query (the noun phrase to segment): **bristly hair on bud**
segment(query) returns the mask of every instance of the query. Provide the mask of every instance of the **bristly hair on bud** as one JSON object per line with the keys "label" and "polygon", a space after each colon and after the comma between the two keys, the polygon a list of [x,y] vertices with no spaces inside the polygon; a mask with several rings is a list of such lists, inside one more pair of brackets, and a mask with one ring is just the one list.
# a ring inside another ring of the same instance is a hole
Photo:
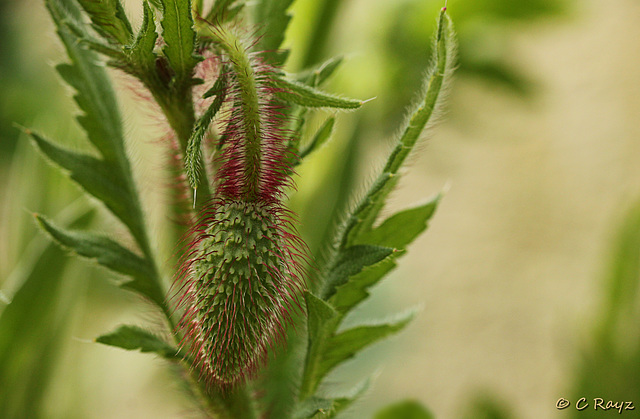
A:
{"label": "bristly hair on bud", "polygon": [[197,223],[192,228],[176,281],[178,305],[184,311],[178,326],[183,337],[182,347],[190,353],[202,379],[221,389],[229,388],[254,375],[265,361],[269,349],[284,339],[285,326],[291,319],[291,311],[299,308],[298,299],[303,288],[304,266],[306,246],[298,236],[292,224],[293,215],[282,203],[284,189],[291,186],[291,159],[283,134],[284,118],[275,102],[271,80],[275,70],[261,61],[259,55],[249,51],[249,45],[230,29],[212,25],[209,31],[215,48],[221,52],[221,68],[226,68],[225,83],[224,101],[216,118],[221,130],[225,132],[222,148],[216,160],[215,193],[201,211]]}

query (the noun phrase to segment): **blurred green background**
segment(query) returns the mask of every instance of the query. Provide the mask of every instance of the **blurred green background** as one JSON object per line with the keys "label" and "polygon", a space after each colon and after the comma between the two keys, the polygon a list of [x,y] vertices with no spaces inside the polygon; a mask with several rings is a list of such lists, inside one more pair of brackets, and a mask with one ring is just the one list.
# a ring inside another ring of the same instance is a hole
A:
{"label": "blurred green background", "polygon": [[[333,385],[349,387],[367,373],[378,375],[372,391],[350,412],[353,418],[365,417],[390,402],[409,397],[423,401],[439,418],[538,418],[601,417],[602,412],[555,409],[559,397],[633,401],[640,409],[640,308],[637,303],[640,251],[640,79],[640,2],[592,0],[450,0],[449,9],[460,36],[460,64],[443,122],[418,154],[394,196],[389,211],[419,202],[444,188],[449,188],[428,232],[414,244],[396,272],[377,289],[358,315],[375,319],[418,305],[423,308],[415,322],[401,335],[367,350],[363,356],[329,377]],[[46,164],[12,124],[35,127],[70,146],[83,147],[82,136],[72,118],[76,108],[51,67],[64,57],[41,0],[0,0],[0,412],[9,418],[160,418],[198,417],[185,401],[162,360],[91,343],[92,339],[124,322],[147,326],[160,320],[135,297],[112,286],[113,274],[65,256],[37,232],[30,213],[39,211],[63,223],[86,225],[91,222],[114,235],[123,234],[100,209],[95,215],[76,187]],[[295,71],[339,53],[347,60],[328,89],[353,97],[376,99],[357,112],[338,115],[338,129],[331,143],[301,167],[292,204],[301,217],[303,236],[316,251],[331,225],[330,215],[347,204],[349,190],[361,191],[378,165],[421,82],[440,0],[296,0],[286,45],[293,48],[287,70]],[[166,217],[155,208],[167,194],[156,140],[162,135],[150,109],[140,110],[126,77],[113,73],[120,90],[131,155],[158,234],[158,251],[166,257],[173,247],[160,233]],[[126,1],[127,12],[139,17],[141,6],[137,0]]]}

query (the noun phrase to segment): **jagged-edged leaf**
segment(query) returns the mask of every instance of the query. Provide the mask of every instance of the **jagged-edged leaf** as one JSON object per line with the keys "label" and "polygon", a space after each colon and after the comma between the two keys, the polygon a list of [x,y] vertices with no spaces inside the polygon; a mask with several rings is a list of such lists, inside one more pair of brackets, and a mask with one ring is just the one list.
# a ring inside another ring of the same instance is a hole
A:
{"label": "jagged-edged leaf", "polygon": [[285,101],[305,107],[323,108],[356,109],[361,107],[364,102],[360,100],[339,97],[322,91],[294,80],[289,80],[282,77],[278,77],[272,82],[275,88],[276,95]]}
{"label": "jagged-edged leaf", "polygon": [[36,219],[42,228],[55,240],[63,246],[82,256],[95,260],[101,265],[121,274],[133,277],[132,281],[124,283],[122,286],[140,293],[161,306],[164,300],[164,292],[158,288],[154,269],[148,261],[136,255],[116,242],[106,237],[86,232],[65,230],[56,226],[41,215],[36,215]]}
{"label": "jagged-edged leaf", "polygon": [[455,47],[455,36],[451,21],[444,10],[440,13],[436,35],[436,41],[432,59],[433,64],[426,78],[424,98],[413,113],[395,147],[392,151],[381,173],[348,220],[342,236],[339,242],[342,247],[358,242],[360,234],[370,229],[383,206],[387,197],[397,182],[398,172],[404,163],[422,134],[431,123],[434,114],[442,103],[443,88],[450,78],[453,70]]}
{"label": "jagged-edged leaf", "polygon": [[433,419],[436,417],[419,402],[414,400],[407,400],[395,403],[384,408],[377,412],[373,419]]}
{"label": "jagged-edged leaf", "polygon": [[188,142],[185,155],[185,171],[190,185],[194,190],[198,187],[201,169],[200,164],[202,160],[202,150],[201,143],[213,119],[221,107],[225,99],[225,93],[226,77],[224,72],[218,78],[212,87],[206,95],[210,92],[216,96],[211,104],[197,122],[194,130]]}
{"label": "jagged-edged leaf", "polygon": [[139,327],[135,326],[122,325],[113,332],[101,336],[96,339],[96,342],[111,346],[117,347],[128,350],[139,350],[144,353],[155,353],[166,359],[173,360],[179,360],[183,358],[177,348],[173,347],[154,334]]}
{"label": "jagged-edged leaf", "polygon": [[395,187],[399,179],[399,175],[384,172],[380,175],[373,184],[365,196],[356,207],[347,220],[340,244],[340,247],[345,247],[359,242],[361,234],[368,232],[374,224],[380,212],[384,206],[386,198]]}
{"label": "jagged-edged leaf", "polygon": [[308,340],[307,355],[300,390],[300,399],[303,400],[310,396],[314,393],[322,378],[318,373],[323,353],[327,341],[335,331],[340,320],[340,315],[331,306],[314,295],[307,291],[304,295],[307,311],[307,320]]}
{"label": "jagged-edged leaf", "polygon": [[361,245],[356,245],[345,249],[338,253],[331,269],[326,276],[320,295],[323,299],[326,299],[335,293],[335,288],[347,282],[350,277],[359,273],[366,267],[378,263],[396,251],[395,249],[381,246]]}
{"label": "jagged-edged leaf", "polygon": [[438,195],[428,202],[417,207],[401,211],[388,218],[378,227],[362,234],[358,239],[359,242],[370,244],[385,246],[403,249],[408,245],[428,227],[428,222],[433,216],[442,196]]}
{"label": "jagged-edged leaf", "polygon": [[79,3],[89,16],[91,18],[94,28],[111,43],[118,43],[121,45],[125,45],[129,44],[132,38],[132,29],[124,10],[119,0],[78,0]]}
{"label": "jagged-edged leaf", "polygon": [[320,148],[330,137],[333,131],[335,123],[335,117],[329,117],[318,130],[311,141],[300,153],[300,161],[306,157],[314,151]]}
{"label": "jagged-edged leaf", "polygon": [[181,85],[190,80],[193,69],[199,60],[195,55],[196,39],[191,9],[191,0],[162,0],[163,8],[163,15],[161,23],[163,30],[163,38],[166,44],[163,49],[164,53],[168,60],[170,65],[174,72],[177,84]]}
{"label": "jagged-edged leaf", "polygon": [[156,55],[154,52],[157,38],[156,27],[152,11],[146,0],[143,4],[143,19],[141,27],[133,44],[125,49],[131,61],[138,67],[144,70],[154,69]]}
{"label": "jagged-edged leaf", "polygon": [[136,238],[144,237],[144,228],[140,218],[136,216],[139,210],[136,204],[136,199],[132,194],[128,183],[122,177],[119,170],[112,164],[88,155],[68,150],[54,144],[43,137],[27,129],[26,133],[31,136],[38,148],[46,157],[69,173],[70,177],[89,193],[103,202],[111,212],[125,224]]}
{"label": "jagged-edged leaf", "polygon": [[337,287],[335,294],[327,301],[339,312],[344,314],[364,300],[369,296],[368,289],[376,284],[392,270],[396,267],[396,260],[405,253],[402,251],[396,251],[389,255],[378,263],[366,267],[359,273],[349,278],[347,282],[342,285]]}
{"label": "jagged-edged leaf", "polygon": [[288,56],[288,51],[280,51],[279,49],[284,39],[286,29],[292,16],[287,11],[293,2],[293,0],[259,0],[255,7],[254,22],[262,27],[261,37],[256,47],[256,51],[264,51],[265,58],[269,63],[280,67],[286,60]]}
{"label": "jagged-edged leaf", "polygon": [[331,398],[315,397],[311,397],[299,404],[293,416],[296,419],[307,419],[332,418],[341,412],[346,409],[366,392],[370,385],[370,380],[366,380],[361,383],[348,394],[340,397],[335,396]]}
{"label": "jagged-edged leaf", "polygon": [[61,76],[76,92],[74,98],[83,113],[78,118],[79,123],[86,130],[89,139],[96,147],[106,160],[115,162],[122,167],[128,166],[124,149],[124,144],[122,124],[113,89],[104,69],[98,62],[98,58],[95,53],[87,49],[80,36],[70,30],[70,24],[75,23],[76,28],[83,28],[75,16],[77,6],[69,1],[47,0],[47,6],[56,25],[59,36],[65,47],[72,64],[58,64],[57,69]]}
{"label": "jagged-edged leaf", "polygon": [[392,322],[375,325],[366,325],[352,328],[341,332],[330,337],[326,344],[326,348],[323,354],[322,360],[317,370],[317,374],[323,377],[340,364],[352,358],[359,352],[368,346],[389,336],[403,329],[416,316],[414,311],[404,315]]}

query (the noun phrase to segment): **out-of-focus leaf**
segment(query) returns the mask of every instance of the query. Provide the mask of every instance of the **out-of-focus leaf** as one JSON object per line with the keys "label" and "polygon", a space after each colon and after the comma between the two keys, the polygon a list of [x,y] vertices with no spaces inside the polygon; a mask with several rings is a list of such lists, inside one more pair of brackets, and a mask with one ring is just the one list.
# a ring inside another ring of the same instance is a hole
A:
{"label": "out-of-focus leaf", "polygon": [[356,245],[343,250],[338,256],[331,270],[327,275],[320,294],[324,300],[335,293],[336,287],[342,285],[348,281],[350,277],[359,273],[366,267],[373,265],[383,260],[396,251],[395,249],[381,246],[361,245]]}
{"label": "out-of-focus leaf", "polygon": [[95,260],[101,265],[121,274],[133,277],[132,281],[124,282],[121,286],[140,293],[162,307],[164,300],[164,293],[155,281],[155,272],[148,261],[136,255],[121,245],[109,238],[86,232],[65,230],[56,226],[41,215],[36,215],[37,220],[42,228],[63,246],[72,250],[82,256]]}
{"label": "out-of-focus leaf", "polygon": [[492,396],[484,395],[476,398],[469,407],[463,417],[463,419],[512,419],[514,416],[508,411],[507,407]]}
{"label": "out-of-focus leaf", "polygon": [[335,117],[329,117],[324,123],[318,130],[309,144],[300,153],[300,161],[301,161],[310,154],[321,147],[330,137],[333,131],[333,128],[335,124]]}
{"label": "out-of-focus leaf", "polygon": [[122,325],[113,332],[101,336],[96,339],[96,342],[106,345],[117,347],[128,350],[139,350],[144,353],[154,353],[164,358],[171,360],[179,360],[183,358],[180,354],[178,349],[173,347],[155,335],[139,327],[135,326]]}
{"label": "out-of-focus leaf", "polygon": [[405,400],[407,401],[397,402],[382,409],[374,415],[374,419],[435,419],[434,415],[425,408],[420,402],[413,400]]}
{"label": "out-of-focus leaf", "polygon": [[161,23],[163,30],[163,38],[166,44],[163,50],[175,75],[176,84],[180,86],[189,85],[193,70],[199,59],[195,56],[196,36],[193,27],[194,24],[192,16],[191,5],[191,0],[162,0],[163,8],[163,17]]}
{"label": "out-of-focus leaf", "polygon": [[245,6],[244,1],[234,0],[216,0],[210,10],[206,17],[207,21],[218,24],[224,23],[233,19]]}
{"label": "out-of-focus leaf", "polygon": [[362,243],[398,248],[403,249],[419,236],[428,226],[428,222],[434,214],[442,195],[437,195],[435,198],[424,204],[417,207],[401,211],[393,215],[387,219],[378,227],[362,234],[359,239]]}
{"label": "out-of-focus leaf", "polygon": [[297,81],[287,79],[282,77],[278,77],[272,82],[275,88],[275,94],[283,100],[295,104],[302,106],[316,108],[356,109],[362,106],[363,101],[354,99],[342,98],[322,91],[310,86],[301,83]]}
{"label": "out-of-focus leaf", "polygon": [[121,4],[119,0],[77,0],[90,17],[95,29],[111,43],[118,43],[121,45],[125,45],[129,44],[132,38],[132,29]]}
{"label": "out-of-focus leaf", "polygon": [[280,67],[286,60],[288,55],[288,51],[280,51],[279,49],[284,39],[285,32],[292,16],[287,12],[294,0],[259,0],[255,6],[254,22],[261,27],[262,35],[256,47],[256,51],[264,51],[265,58],[269,63]]}
{"label": "out-of-focus leaf", "polygon": [[344,60],[342,56],[332,57],[315,68],[301,72],[295,75],[295,80],[304,84],[315,87],[320,86],[334,73]]}
{"label": "out-of-focus leaf", "polygon": [[[60,338],[66,326],[66,320],[69,308],[66,293],[73,287],[61,278],[68,261],[63,251],[51,242],[25,275],[22,285],[14,294],[11,301],[2,312],[0,318],[0,397],[0,410],[3,418],[14,419],[48,417],[42,409],[42,401],[49,384],[61,342]],[[74,217],[68,224],[76,228],[86,227],[95,213],[84,211]]]}

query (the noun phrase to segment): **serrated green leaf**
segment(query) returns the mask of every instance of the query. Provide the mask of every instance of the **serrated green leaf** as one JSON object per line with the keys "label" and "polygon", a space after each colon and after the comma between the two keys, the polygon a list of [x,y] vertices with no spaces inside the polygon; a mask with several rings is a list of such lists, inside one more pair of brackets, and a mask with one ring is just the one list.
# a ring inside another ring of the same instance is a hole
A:
{"label": "serrated green leaf", "polygon": [[307,318],[308,340],[307,354],[302,381],[300,387],[300,399],[303,400],[310,396],[314,393],[322,378],[318,373],[319,368],[326,342],[334,332],[339,324],[340,318],[339,314],[328,304],[307,291],[304,295],[307,311]]}
{"label": "serrated green leaf", "polygon": [[131,26],[119,0],[78,0],[79,3],[92,20],[93,25],[96,30],[111,43],[118,43],[121,45],[125,45],[129,44],[133,36]]}
{"label": "serrated green leaf", "polygon": [[369,296],[368,289],[375,285],[391,271],[396,267],[396,260],[405,253],[403,251],[398,251],[391,254],[378,263],[366,267],[359,273],[349,278],[347,282],[342,285],[337,287],[335,293],[328,301],[338,312],[345,314]]}
{"label": "serrated green leaf", "polygon": [[329,117],[324,123],[318,130],[309,144],[300,153],[300,161],[301,161],[314,151],[320,148],[330,137],[333,131],[335,123],[335,117]]}
{"label": "serrated green leaf", "polygon": [[116,242],[106,237],[86,232],[64,230],[56,226],[41,215],[36,215],[36,219],[42,228],[55,240],[64,247],[69,248],[81,256],[95,260],[101,265],[118,273],[133,277],[132,281],[123,283],[122,287],[138,292],[162,307],[164,299],[164,294],[157,284],[154,270],[148,261],[136,255]]}
{"label": "serrated green leaf", "polygon": [[286,30],[288,26],[291,16],[287,11],[293,2],[293,0],[259,0],[255,7],[254,22],[261,26],[261,36],[259,41],[255,48],[258,51],[263,51],[264,58],[271,64],[277,66],[283,65],[288,56],[288,51],[283,51],[279,50],[284,39]]}
{"label": "serrated green leaf", "polygon": [[315,88],[293,80],[289,80],[281,77],[276,77],[272,82],[275,88],[275,94],[280,98],[288,102],[302,106],[316,108],[358,109],[364,102],[360,100],[339,97],[319,90]]}
{"label": "serrated green leaf", "polygon": [[156,55],[154,52],[157,38],[156,27],[152,11],[146,0],[143,4],[143,21],[141,27],[133,44],[125,49],[131,61],[145,72],[155,68],[155,63]]}
{"label": "serrated green leaf", "polygon": [[201,168],[200,164],[202,160],[202,150],[201,143],[213,119],[222,106],[226,96],[226,79],[225,72],[218,77],[213,87],[204,96],[210,97],[209,92],[216,95],[213,101],[209,107],[197,122],[193,133],[188,142],[185,154],[185,171],[190,185],[194,190],[198,188]]}
{"label": "serrated green leaf", "polygon": [[27,131],[39,149],[46,157],[69,173],[70,177],[86,191],[100,200],[110,209],[112,213],[128,226],[135,238],[144,237],[144,228],[139,218],[131,216],[136,214],[138,210],[135,204],[136,198],[131,194],[128,183],[119,175],[118,168],[107,162],[88,155],[71,151],[55,145],[41,136],[31,131]]}
{"label": "serrated green leaf", "polygon": [[[83,113],[76,119],[86,131],[88,138],[101,154],[103,160],[93,158],[64,150],[36,136],[32,136],[41,149],[46,148],[46,154],[55,162],[71,172],[71,176],[84,188],[99,199],[106,199],[105,203],[129,228],[133,236],[146,254],[150,254],[142,213],[134,183],[128,158],[125,151],[122,123],[113,89],[104,69],[98,62],[95,53],[83,47],[82,37],[70,30],[70,23],[82,30],[77,3],[69,0],[46,0],[47,7],[57,27],[57,32],[65,47],[72,64],[58,65],[58,70],[63,79],[77,91],[74,98]],[[92,175],[94,179],[83,179]]]}
{"label": "serrated green leaf", "polygon": [[359,273],[366,267],[378,263],[396,251],[395,249],[380,246],[362,245],[356,245],[343,250],[338,254],[333,264],[331,269],[326,276],[320,295],[325,300],[335,293],[335,288],[347,282],[350,277]]}
{"label": "serrated green leaf", "polygon": [[122,325],[115,331],[101,336],[96,339],[96,342],[106,345],[117,347],[128,350],[139,350],[144,353],[154,353],[159,355],[164,358],[171,360],[179,360],[184,358],[180,355],[180,351],[162,340],[154,334],[147,331],[139,327],[135,326]]}
{"label": "serrated green leaf", "polygon": [[358,241],[364,243],[391,247],[403,249],[408,245],[428,227],[428,222],[433,216],[442,196],[438,194],[435,198],[424,204],[417,207],[401,211],[388,218],[378,227],[360,235]]}
{"label": "serrated green leaf", "polygon": [[193,26],[194,24],[191,9],[191,0],[162,0],[163,8],[163,17],[161,23],[163,30],[163,38],[166,44],[163,49],[164,53],[168,60],[171,67],[175,73],[175,80],[178,85],[190,84],[193,70],[199,59],[195,56],[196,38]]}
{"label": "serrated green leaf", "polygon": [[368,346],[389,336],[401,330],[408,325],[415,315],[414,311],[402,316],[397,320],[392,322],[376,325],[366,325],[352,328],[334,335],[330,337],[326,343],[326,348],[323,353],[322,360],[316,371],[319,376],[323,377],[340,364],[352,358],[359,352]]}
{"label": "serrated green leaf", "polygon": [[374,417],[374,419],[435,419],[432,413],[427,410],[420,402],[413,400],[408,400],[404,401],[398,402],[379,410]]}
{"label": "serrated green leaf", "polygon": [[360,202],[347,220],[340,245],[341,249],[359,242],[361,234],[368,232],[374,224],[385,203],[385,199],[394,188],[399,180],[399,175],[384,172],[378,177],[365,196]]}
{"label": "serrated green leaf", "polygon": [[348,219],[339,241],[341,248],[359,242],[360,234],[367,233],[374,223],[388,196],[397,182],[399,170],[404,163],[422,134],[431,123],[432,117],[441,104],[443,95],[443,88],[450,78],[453,68],[455,45],[455,36],[452,24],[444,9],[440,14],[436,35],[436,43],[433,53],[432,63],[434,63],[427,76],[424,97],[418,108],[414,111],[395,147],[392,151],[383,170],[368,192],[357,206],[355,211]]}

